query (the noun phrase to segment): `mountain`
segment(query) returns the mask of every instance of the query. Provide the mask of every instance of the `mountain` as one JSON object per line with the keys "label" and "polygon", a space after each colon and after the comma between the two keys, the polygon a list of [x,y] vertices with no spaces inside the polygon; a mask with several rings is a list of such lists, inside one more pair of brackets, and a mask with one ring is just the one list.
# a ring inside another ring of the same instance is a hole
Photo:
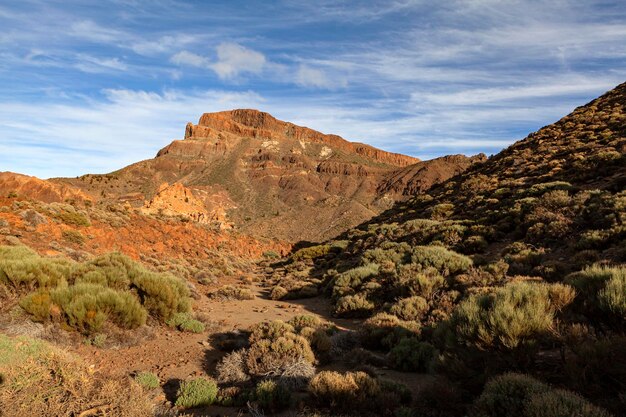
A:
{"label": "mountain", "polygon": [[[460,155],[428,161],[380,150],[365,144],[349,142],[338,136],[323,134],[314,130],[278,120],[269,114],[255,110],[234,110],[202,115],[197,125],[187,123],[184,140],[176,140],[158,152],[154,159],[142,161],[106,175],[85,175],[76,179],[53,179],[53,183],[74,186],[98,201],[122,201],[154,212],[155,198],[173,214],[172,207],[181,206],[173,192],[168,194],[169,202],[164,202],[162,191],[173,184],[183,185],[200,205],[196,217],[215,220],[223,227],[235,226],[245,232],[260,236],[274,237],[293,242],[304,240],[317,241],[335,236],[390,207],[394,201],[405,199],[413,192],[425,190],[433,184],[460,173],[482,157],[468,158]],[[182,214],[190,214],[187,207]]]}

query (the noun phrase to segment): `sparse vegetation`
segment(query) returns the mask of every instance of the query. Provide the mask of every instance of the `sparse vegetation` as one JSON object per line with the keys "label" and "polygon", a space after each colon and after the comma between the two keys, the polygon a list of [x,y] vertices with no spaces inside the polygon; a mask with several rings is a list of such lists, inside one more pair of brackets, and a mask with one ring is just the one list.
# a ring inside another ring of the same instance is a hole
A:
{"label": "sparse vegetation", "polygon": [[[58,258],[43,258],[27,247],[0,247],[0,281],[24,295],[19,305],[37,321],[60,320],[79,331],[90,334],[100,331],[105,323],[109,322],[121,328],[133,329],[145,324],[148,313],[161,320],[167,320],[177,313],[187,313],[190,308],[189,292],[184,283],[170,275],[151,272],[129,258],[115,253],[101,256],[83,263],[77,263]],[[187,330],[195,331],[202,327],[202,323],[186,320],[182,325]]]}
{"label": "sparse vegetation", "polygon": [[213,404],[217,398],[218,388],[214,380],[207,378],[198,378],[182,381],[177,392],[176,406],[184,408],[190,408],[209,405]]}
{"label": "sparse vegetation", "polygon": [[144,388],[149,390],[158,388],[160,385],[160,381],[158,377],[154,373],[150,372],[139,372],[135,377],[135,381]]}
{"label": "sparse vegetation", "polygon": [[195,319],[188,313],[175,313],[171,318],[166,321],[166,324],[172,327],[174,327],[180,330],[195,333],[201,333],[205,331],[205,325],[201,322]]}
{"label": "sparse vegetation", "polygon": [[526,417],[564,417],[569,416],[592,417],[611,417],[610,413],[592,405],[581,397],[569,391],[553,389],[548,385],[528,376],[519,374],[505,374],[490,380],[475,404],[474,416],[496,417],[504,415]]}

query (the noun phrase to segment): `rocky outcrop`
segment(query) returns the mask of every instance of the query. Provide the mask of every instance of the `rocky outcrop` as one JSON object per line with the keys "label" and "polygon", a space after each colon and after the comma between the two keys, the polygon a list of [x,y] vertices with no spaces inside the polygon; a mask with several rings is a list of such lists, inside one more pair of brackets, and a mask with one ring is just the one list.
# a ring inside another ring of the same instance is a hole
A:
{"label": "rocky outcrop", "polygon": [[141,209],[142,213],[152,215],[179,216],[183,217],[198,223],[218,225],[221,229],[227,229],[232,228],[231,224],[227,222],[225,210],[219,208],[210,212],[208,211],[204,202],[197,198],[192,191],[180,183],[174,184],[162,183],[157,192],[151,200],[145,202],[143,208]]}

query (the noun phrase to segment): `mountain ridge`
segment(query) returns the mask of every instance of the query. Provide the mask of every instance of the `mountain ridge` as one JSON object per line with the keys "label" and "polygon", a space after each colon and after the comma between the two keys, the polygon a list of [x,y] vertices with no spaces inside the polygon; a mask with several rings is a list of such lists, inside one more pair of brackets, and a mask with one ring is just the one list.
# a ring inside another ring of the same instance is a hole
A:
{"label": "mountain ridge", "polygon": [[[276,237],[293,242],[302,240],[317,241],[332,237],[388,208],[395,201],[405,199],[412,192],[420,191],[461,172],[472,164],[482,160],[481,156],[471,157],[440,158],[428,161],[386,151],[276,119],[268,113],[250,109],[239,109],[201,115],[198,124],[187,123],[183,140],[175,140],[157,152],[156,158],[141,161],[105,175],[86,175],[75,179],[59,178],[50,181],[76,187],[97,200],[127,203],[136,208],[144,207],[157,195],[160,185],[180,183],[206,206],[201,218],[215,218],[222,226],[231,224],[247,233],[265,237]],[[413,165],[415,173],[403,176],[401,181],[391,179],[400,170],[411,170]],[[172,208],[181,204],[161,201]]]}

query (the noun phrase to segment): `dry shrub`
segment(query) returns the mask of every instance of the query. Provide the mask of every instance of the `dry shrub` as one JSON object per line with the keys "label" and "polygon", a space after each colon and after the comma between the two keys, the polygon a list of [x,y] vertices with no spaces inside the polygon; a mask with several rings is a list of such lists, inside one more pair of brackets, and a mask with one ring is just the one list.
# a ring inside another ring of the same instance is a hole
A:
{"label": "dry shrub", "polygon": [[85,243],[85,238],[81,232],[73,229],[63,230],[62,235],[63,239],[70,243],[72,243],[81,246]]}
{"label": "dry shrub", "polygon": [[230,300],[251,300],[255,298],[254,294],[252,292],[249,288],[229,285],[225,285],[214,291],[208,294],[208,297],[213,299]]}
{"label": "dry shrub", "polygon": [[249,374],[248,376],[245,362],[246,354],[246,350],[238,350],[225,355],[216,367],[217,376],[220,383],[237,383],[244,382],[250,379]]}
{"label": "dry shrub", "polygon": [[93,374],[83,362],[42,341],[22,337],[14,339],[0,334],[0,372],[2,376],[0,384],[0,408],[4,417],[81,415],[107,414],[123,417],[153,416],[151,402],[140,386],[129,378],[115,379],[107,379],[97,373]]}
{"label": "dry shrub", "polygon": [[323,323],[319,317],[310,315],[298,315],[289,320],[288,323],[299,333],[303,328],[308,327],[316,329],[320,327]]}
{"label": "dry shrub", "polygon": [[283,287],[281,286],[275,286],[272,290],[270,296],[271,300],[281,300],[285,298],[289,293],[289,291]]}
{"label": "dry shrub", "polygon": [[350,372],[343,374],[333,371],[322,371],[313,378],[309,385],[309,390],[318,405],[331,409],[346,410],[353,410],[360,406],[367,406],[374,398],[380,394],[380,386],[377,380],[364,372]]}
{"label": "dry shrub", "polygon": [[295,330],[293,326],[280,320],[275,320],[273,321],[267,321],[255,324],[251,329],[249,340],[251,344],[264,339],[274,340],[289,333],[295,333]]}
{"label": "dry shrub", "polygon": [[315,366],[310,362],[302,358],[296,360],[286,364],[282,367],[282,371],[279,377],[280,383],[286,387],[295,390],[300,390],[306,387],[315,374],[316,370]]}
{"label": "dry shrub", "polygon": [[324,256],[330,253],[331,249],[331,245],[324,244],[300,249],[292,254],[290,258],[292,262],[296,262],[302,260],[313,259]]}
{"label": "dry shrub", "polygon": [[292,333],[288,333],[273,340],[267,339],[258,340],[251,345],[248,352],[246,363],[250,374],[262,376],[267,375],[277,375],[281,374],[285,367],[293,362],[301,359],[311,363],[315,363],[315,357],[307,340],[301,336],[296,335]]}
{"label": "dry shrub", "polygon": [[526,405],[525,410],[524,417],[611,417],[611,414],[600,408],[595,406],[582,397],[572,392],[564,390],[552,390],[552,391],[532,396]]}
{"label": "dry shrub", "polygon": [[410,392],[404,385],[389,381],[380,380],[364,372],[353,372],[341,373],[333,371],[322,371],[313,378],[309,385],[309,391],[318,406],[336,411],[347,411],[361,415],[393,415],[395,409],[401,405],[410,402],[411,398]]}

